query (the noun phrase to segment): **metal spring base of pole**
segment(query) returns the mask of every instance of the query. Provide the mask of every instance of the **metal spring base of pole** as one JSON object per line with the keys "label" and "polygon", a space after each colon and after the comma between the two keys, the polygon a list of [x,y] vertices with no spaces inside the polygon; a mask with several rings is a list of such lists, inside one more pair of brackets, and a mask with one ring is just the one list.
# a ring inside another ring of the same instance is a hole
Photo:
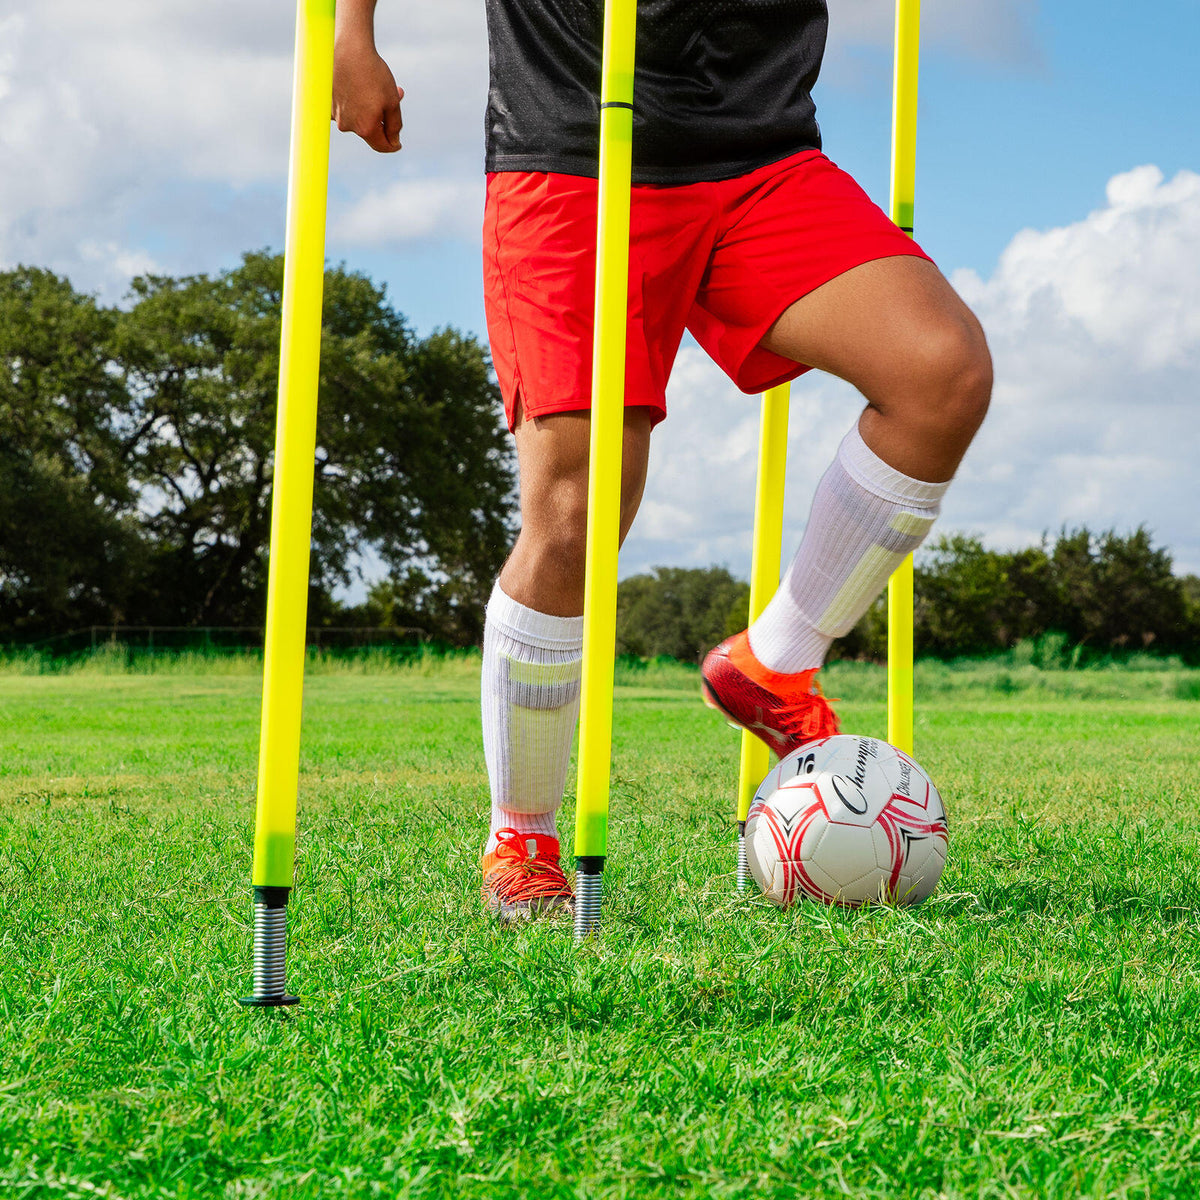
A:
{"label": "metal spring base of pole", "polygon": [[574,935],[577,942],[598,933],[600,925],[603,858],[596,856],[577,858],[577,873],[575,883],[575,904]]}
{"label": "metal spring base of pole", "polygon": [[253,995],[238,1000],[243,1006],[268,1007],[291,1005],[298,1002],[299,997],[287,993],[285,984],[287,895],[290,889],[274,887],[255,887],[254,907]]}
{"label": "metal spring base of pole", "polygon": [[736,886],[739,893],[748,890],[750,879],[746,849],[745,830],[745,822],[738,822],[737,849],[737,865]]}

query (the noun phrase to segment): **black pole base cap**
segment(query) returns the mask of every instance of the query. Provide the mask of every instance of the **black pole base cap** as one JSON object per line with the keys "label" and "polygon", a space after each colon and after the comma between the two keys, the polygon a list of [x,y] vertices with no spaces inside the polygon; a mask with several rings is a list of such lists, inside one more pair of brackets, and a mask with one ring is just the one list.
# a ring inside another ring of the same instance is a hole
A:
{"label": "black pole base cap", "polygon": [[293,1005],[299,1003],[300,997],[289,994],[283,994],[275,997],[247,997],[239,998],[238,1003],[243,1006],[250,1007],[272,1007]]}
{"label": "black pole base cap", "polygon": [[577,856],[576,861],[577,872],[583,875],[594,876],[602,874],[605,860],[605,856]]}
{"label": "black pole base cap", "polygon": [[271,909],[286,908],[291,887],[279,886],[253,885],[254,904]]}

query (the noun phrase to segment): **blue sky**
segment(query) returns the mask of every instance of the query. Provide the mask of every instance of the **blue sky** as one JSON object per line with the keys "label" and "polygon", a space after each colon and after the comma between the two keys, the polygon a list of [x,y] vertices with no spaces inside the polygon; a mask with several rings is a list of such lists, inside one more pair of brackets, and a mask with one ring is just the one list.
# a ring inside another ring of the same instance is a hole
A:
{"label": "blue sky", "polygon": [[[942,527],[977,531],[993,546],[1024,544],[1067,523],[1128,528],[1145,521],[1186,570],[1200,572],[1193,451],[1200,380],[1200,69],[1200,2],[1163,0],[1148,6],[1051,0],[925,0],[918,150],[917,235],[980,314],[996,354],[998,387],[992,414],[947,500]],[[282,245],[293,7],[214,0],[203,6],[166,5],[150,0],[45,0],[18,13],[0,6],[0,268],[22,262],[51,267],[108,300],[119,300],[138,271],[212,271],[234,264],[243,250]],[[448,323],[484,336],[479,260],[482,130],[487,61],[481,0],[441,0],[435,5],[379,0],[378,41],[408,93],[404,152],[378,157],[347,134],[333,137],[328,255],[387,283],[393,302],[422,331]],[[624,572],[660,563],[747,567],[756,407],[686,344],[668,398],[672,415],[658,432],[646,505],[624,556]],[[831,42],[817,100],[828,152],[883,203],[888,181],[892,9],[888,0],[831,0]],[[841,384],[813,374],[795,388],[789,491],[789,547],[800,534],[814,483],[861,402]],[[728,486],[700,494],[689,482],[711,470]]]}
{"label": "blue sky", "polygon": [[1017,228],[1065,225],[1103,202],[1104,185],[1110,176],[1145,162],[1157,164],[1168,176],[1200,164],[1196,117],[1200,110],[1200,5],[1193,0],[1166,0],[1146,5],[1064,2],[1044,4],[1030,22],[1037,61],[987,64],[935,49],[926,57],[921,115],[920,192],[922,235],[945,264],[988,271]]}
{"label": "blue sky", "polygon": [[[1169,177],[1182,168],[1200,169],[1200,2],[1169,0],[1139,8],[1108,2],[997,3],[992,7],[1012,14],[993,45],[984,42],[988,27],[975,39],[962,27],[926,33],[922,57],[918,152],[918,236],[947,273],[962,266],[988,273],[1016,231],[1067,224],[1102,204],[1108,178],[1136,166],[1154,162]],[[882,203],[886,202],[890,156],[891,46],[877,37],[840,46],[838,0],[830,0],[833,52],[816,95],[827,151]],[[390,280],[420,328],[450,322],[483,331],[475,244],[451,238],[367,255],[333,235],[330,254]],[[382,46],[403,41],[404,13],[383,1],[377,22]],[[890,19],[890,5],[842,4],[842,9],[876,8]],[[926,2],[927,25],[948,5]],[[420,163],[405,164],[418,178],[425,173]],[[391,175],[394,164],[380,163],[379,169]],[[388,56],[403,63],[402,48]]]}

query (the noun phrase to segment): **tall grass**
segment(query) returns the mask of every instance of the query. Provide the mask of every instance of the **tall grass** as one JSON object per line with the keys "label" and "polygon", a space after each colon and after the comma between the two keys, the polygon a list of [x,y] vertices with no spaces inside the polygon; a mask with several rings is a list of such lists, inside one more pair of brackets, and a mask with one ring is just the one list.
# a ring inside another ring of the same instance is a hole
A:
{"label": "tall grass", "polygon": [[[40,650],[0,649],[0,676],[79,675],[180,675],[247,676],[262,675],[264,653],[258,648],[233,648],[153,649],[110,642],[72,655],[57,656]],[[307,648],[305,673],[350,675],[401,672],[423,675],[478,672],[479,652],[473,649],[457,649],[434,645],[398,647],[368,647],[348,649]]]}
{"label": "tall grass", "polygon": [[[1200,668],[1187,666],[1179,658],[1136,653],[1121,657],[1085,658],[1044,638],[1039,643],[1023,642],[1007,652],[987,658],[921,659],[915,665],[916,690],[922,696],[1019,696],[1026,699],[1159,699],[1200,700]],[[0,676],[259,676],[263,670],[261,649],[153,649],[108,643],[70,656],[55,656],[39,650],[0,650]],[[306,654],[307,675],[393,675],[450,679],[466,678],[479,673],[479,650],[428,645],[407,647],[309,648]],[[614,665],[617,686],[670,691],[691,691],[700,687],[698,666],[663,657],[648,660],[624,655]],[[886,700],[886,667],[877,663],[837,660],[826,666],[822,678],[827,695],[869,702]]]}
{"label": "tall grass", "polygon": [[[1186,667],[1176,660],[1109,662],[1073,669],[1048,669],[1031,664],[1013,665],[1002,656],[994,659],[920,660],[915,664],[915,691],[919,697],[992,698],[1010,696],[1027,701],[1075,699],[1102,700],[1165,699],[1200,700],[1200,669]],[[878,664],[841,661],[830,664],[823,673],[823,688],[829,696],[847,695],[861,701],[886,700],[886,669]]]}

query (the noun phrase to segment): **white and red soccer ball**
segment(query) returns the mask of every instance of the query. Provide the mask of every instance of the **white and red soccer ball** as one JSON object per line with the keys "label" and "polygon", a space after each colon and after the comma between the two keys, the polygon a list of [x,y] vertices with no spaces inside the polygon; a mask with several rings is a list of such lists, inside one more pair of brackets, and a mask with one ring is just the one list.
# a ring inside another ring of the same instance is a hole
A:
{"label": "white and red soccer ball", "polygon": [[755,792],[746,823],[746,853],[751,873],[762,893],[784,908],[803,896],[827,903],[851,907],[873,902],[916,904],[930,896],[942,873],[949,844],[945,809],[938,790],[916,761],[887,743],[874,738],[840,735],[809,742],[780,761]]}

